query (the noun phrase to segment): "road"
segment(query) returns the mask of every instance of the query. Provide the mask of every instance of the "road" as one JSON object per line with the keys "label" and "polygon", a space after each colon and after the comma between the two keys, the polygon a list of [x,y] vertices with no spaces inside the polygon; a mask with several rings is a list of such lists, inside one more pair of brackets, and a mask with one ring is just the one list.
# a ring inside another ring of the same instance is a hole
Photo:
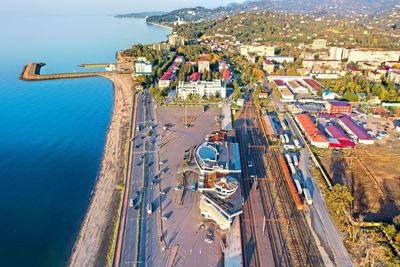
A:
{"label": "road", "polygon": [[[136,129],[135,134],[131,139],[133,147],[132,167],[130,181],[128,192],[128,206],[126,206],[126,215],[124,223],[124,229],[120,266],[153,266],[151,258],[147,255],[152,255],[154,250],[159,250],[159,244],[157,241],[157,215],[154,211],[158,208],[158,202],[159,190],[152,183],[157,171],[156,153],[157,149],[156,138],[157,133],[154,123],[153,105],[151,97],[146,91],[138,92],[137,98]],[[151,203],[152,214],[147,214],[147,206]]]}

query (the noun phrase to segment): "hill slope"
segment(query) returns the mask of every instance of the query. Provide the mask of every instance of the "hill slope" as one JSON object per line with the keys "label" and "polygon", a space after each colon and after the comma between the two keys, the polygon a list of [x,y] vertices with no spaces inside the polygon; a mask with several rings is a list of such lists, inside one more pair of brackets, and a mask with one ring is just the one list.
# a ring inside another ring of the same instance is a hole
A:
{"label": "hill slope", "polygon": [[365,14],[384,13],[396,4],[400,4],[400,0],[260,0],[250,0],[240,4],[235,3],[213,9],[201,7],[179,9],[160,16],[151,16],[147,18],[147,22],[166,23],[172,23],[180,19],[187,21],[198,21],[219,18],[217,17],[232,15],[242,12],[258,12],[262,11],[285,12],[297,14],[333,15],[353,16],[360,14]]}

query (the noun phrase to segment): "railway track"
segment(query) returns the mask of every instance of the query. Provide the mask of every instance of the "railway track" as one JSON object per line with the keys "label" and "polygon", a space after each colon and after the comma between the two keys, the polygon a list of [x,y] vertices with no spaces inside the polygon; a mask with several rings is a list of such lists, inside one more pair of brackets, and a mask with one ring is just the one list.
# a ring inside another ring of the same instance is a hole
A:
{"label": "railway track", "polygon": [[[275,266],[323,266],[323,262],[306,221],[304,214],[296,208],[294,201],[284,177],[283,172],[279,163],[279,151],[269,149],[268,139],[259,132],[262,126],[259,116],[255,115],[253,119],[258,131],[251,130],[250,138],[255,146],[266,145],[267,165],[264,161],[264,154],[259,151],[252,152],[253,158],[258,161],[255,164],[264,168],[258,168],[261,177],[267,177],[266,168],[268,165],[269,175],[274,178],[272,183],[265,180],[260,181],[259,190],[266,220],[266,225],[274,257]],[[279,220],[279,218],[287,219],[287,227],[284,228],[283,220]],[[255,113],[259,111],[255,110]]]}
{"label": "railway track", "polygon": [[[265,226],[271,244],[271,248],[274,259],[275,266],[291,266],[292,261],[287,244],[287,238],[282,229],[283,223],[286,220],[281,220],[276,205],[277,200],[271,189],[271,184],[264,179],[258,182],[259,192],[265,220]],[[250,131],[250,142],[254,144],[256,147],[263,146],[268,148],[268,144],[267,141],[260,137],[260,127],[259,122],[255,117],[251,116],[257,126]],[[259,166],[257,169],[257,177],[267,177],[266,169],[263,158],[264,154],[264,151],[256,150],[252,152],[252,154],[255,161],[255,166]]]}
{"label": "railway track", "polygon": [[[250,194],[251,188],[250,181],[241,179],[241,187],[243,191],[243,195],[246,200],[244,206],[244,211],[242,215],[242,221],[246,221],[250,223],[241,224],[241,230],[243,238],[242,237],[243,256],[244,260],[243,261],[245,266],[262,266],[260,255],[259,247],[257,244],[257,229],[256,229],[254,213]],[[243,146],[243,138],[245,134],[245,130],[242,125],[235,125],[236,135],[238,138],[240,154],[243,155],[247,155]],[[249,177],[247,167],[247,161],[243,160],[241,162],[242,173],[245,177]],[[245,117],[247,110],[247,106],[245,106],[242,114],[241,115],[241,119],[244,124],[246,124]]]}
{"label": "railway track", "polygon": [[297,259],[302,266],[324,266],[310,230],[307,224],[304,214],[295,207],[293,199],[289,190],[285,183],[284,176],[278,161],[279,152],[275,150],[271,150],[268,155],[270,164],[271,172],[275,174],[276,178],[282,186],[276,186],[279,193],[284,199],[282,203],[284,211],[287,215],[291,222],[290,226],[293,243],[296,250]]}

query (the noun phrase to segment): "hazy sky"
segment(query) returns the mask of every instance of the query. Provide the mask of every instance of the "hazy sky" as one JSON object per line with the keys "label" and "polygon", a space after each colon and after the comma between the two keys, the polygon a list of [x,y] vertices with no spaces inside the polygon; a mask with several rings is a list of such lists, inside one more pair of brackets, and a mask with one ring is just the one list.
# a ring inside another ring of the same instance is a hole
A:
{"label": "hazy sky", "polygon": [[215,7],[233,2],[243,2],[243,0],[217,0],[213,1],[207,0],[0,0],[0,14],[5,14],[12,15],[16,14],[29,15],[61,15],[66,14],[71,15],[75,14],[79,15],[84,14],[110,14],[110,15],[140,11],[165,10],[167,11],[184,7],[204,6],[209,7]]}

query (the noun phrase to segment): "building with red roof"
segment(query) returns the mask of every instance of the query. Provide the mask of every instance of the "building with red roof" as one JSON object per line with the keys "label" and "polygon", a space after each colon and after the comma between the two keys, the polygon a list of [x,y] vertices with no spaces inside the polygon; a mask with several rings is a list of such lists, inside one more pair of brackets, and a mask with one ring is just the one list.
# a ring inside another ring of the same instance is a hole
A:
{"label": "building with red roof", "polygon": [[329,146],[329,141],[327,137],[323,134],[317,126],[317,123],[313,121],[313,120],[309,114],[296,114],[295,118],[298,123],[299,123],[300,127],[303,131],[307,138],[313,146],[320,148],[328,148]]}
{"label": "building with red roof", "polygon": [[352,107],[350,103],[345,101],[344,101],[331,100],[326,103],[325,107],[327,110],[329,114],[351,114],[352,110]]}
{"label": "building with red roof", "polygon": [[224,69],[223,73],[222,74],[222,80],[226,81],[231,79],[232,77],[231,71],[228,69]]}
{"label": "building with red roof", "polygon": [[201,74],[199,72],[195,72],[191,74],[189,78],[189,81],[199,81],[201,77]]}
{"label": "building with red roof", "polygon": [[326,132],[334,139],[329,139],[330,141],[329,146],[332,148],[354,148],[355,146],[354,142],[349,138],[343,130],[342,128],[337,125],[330,125],[325,127]]}
{"label": "building with red roof", "polygon": [[322,89],[322,88],[321,84],[314,80],[315,79],[309,78],[311,79],[303,79],[303,84],[312,92],[316,94],[317,92],[318,91]]}

